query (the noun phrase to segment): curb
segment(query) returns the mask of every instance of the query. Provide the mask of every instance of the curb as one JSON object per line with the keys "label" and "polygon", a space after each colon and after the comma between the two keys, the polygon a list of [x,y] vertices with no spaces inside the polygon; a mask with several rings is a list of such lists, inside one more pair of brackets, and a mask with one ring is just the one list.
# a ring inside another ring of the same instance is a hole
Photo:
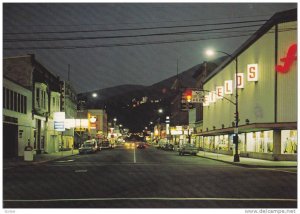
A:
{"label": "curb", "polygon": [[48,162],[56,160],[63,159],[63,158],[77,155],[79,154],[70,154],[72,155],[68,155],[64,156],[51,159],[49,159],[41,161],[33,162],[32,164],[38,165],[39,164]]}
{"label": "curb", "polygon": [[[16,168],[17,167],[21,167],[28,166],[37,165],[48,162],[56,160],[63,159],[63,158],[77,155],[79,154],[69,154],[71,155],[66,155],[61,157],[57,157],[52,159],[50,159],[39,161],[34,162],[36,161],[29,162],[31,161],[24,162],[26,161],[19,162],[21,163],[19,164],[8,166],[6,166],[6,169]],[[5,167],[3,162],[3,168],[5,171]]]}
{"label": "curb", "polygon": [[241,163],[230,162],[218,159],[216,159],[204,156],[196,155],[199,157],[205,158],[221,162],[226,163],[233,165],[244,167],[251,168],[297,168],[297,166],[281,166],[275,165],[277,166],[263,165],[253,165]]}

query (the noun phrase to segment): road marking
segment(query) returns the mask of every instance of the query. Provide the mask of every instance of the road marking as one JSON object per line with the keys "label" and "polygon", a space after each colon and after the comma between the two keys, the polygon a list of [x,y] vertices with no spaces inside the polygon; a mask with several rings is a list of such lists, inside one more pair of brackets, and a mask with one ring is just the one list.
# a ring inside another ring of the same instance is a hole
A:
{"label": "road marking", "polygon": [[124,200],[148,200],[169,201],[284,201],[297,202],[297,199],[289,198],[168,198],[162,197],[136,198],[132,198],[128,197],[130,198],[83,198],[55,199],[10,199],[4,200],[2,201],[9,202],[48,202],[69,201],[105,201]]}
{"label": "road marking", "polygon": [[136,158],[135,147],[134,150],[134,163],[136,163]]}
{"label": "road marking", "polygon": [[87,172],[87,170],[75,170],[76,174],[77,173]]}

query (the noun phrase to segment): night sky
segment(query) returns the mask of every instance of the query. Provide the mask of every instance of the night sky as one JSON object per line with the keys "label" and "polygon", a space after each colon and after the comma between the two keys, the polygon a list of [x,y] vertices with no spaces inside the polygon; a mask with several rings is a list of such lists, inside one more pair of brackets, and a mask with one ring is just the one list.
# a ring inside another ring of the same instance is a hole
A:
{"label": "night sky", "polygon": [[[15,3],[3,3],[3,57],[22,55],[32,53],[36,54],[36,59],[53,73],[59,75],[63,80],[67,80],[68,68],[69,63],[71,67],[71,81],[78,93],[124,84],[151,85],[176,74],[176,62],[179,57],[179,71],[183,71],[207,60],[203,53],[208,46],[231,54],[237,48],[267,20],[276,12],[292,9],[297,7],[296,3],[255,3],[251,4],[245,3],[197,3],[103,3]],[[254,20],[262,20],[259,22],[248,22]]]}

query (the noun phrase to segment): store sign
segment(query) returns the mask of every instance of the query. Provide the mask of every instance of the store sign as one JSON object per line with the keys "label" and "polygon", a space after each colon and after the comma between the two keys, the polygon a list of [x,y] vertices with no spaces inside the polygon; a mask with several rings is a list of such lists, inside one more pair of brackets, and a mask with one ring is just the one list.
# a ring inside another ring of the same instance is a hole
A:
{"label": "store sign", "polygon": [[88,119],[75,119],[75,128],[83,129],[84,127],[84,129],[88,128]]}
{"label": "store sign", "polygon": [[290,69],[290,68],[295,60],[297,59],[296,53],[297,51],[297,44],[294,44],[290,46],[285,57],[281,58],[280,57],[280,61],[284,63],[283,65],[276,65],[275,68],[276,71],[282,73],[287,73]]}
{"label": "store sign", "polygon": [[64,127],[65,117],[65,112],[54,112],[53,118],[54,122],[54,130],[59,131],[65,131],[65,125]]}
{"label": "store sign", "polygon": [[244,88],[244,73],[238,73],[235,79],[235,83],[237,80],[237,84],[236,82],[237,85],[237,88]]}
{"label": "store sign", "polygon": [[204,98],[203,106],[209,106],[209,95],[205,95]]}
{"label": "store sign", "polygon": [[209,93],[209,101],[210,103],[214,103],[216,100],[216,92],[214,91],[210,92]]}
{"label": "store sign", "polygon": [[233,81],[231,80],[226,80],[225,83],[225,87],[224,85],[225,90],[225,94],[232,94],[233,92]]}
{"label": "store sign", "polygon": [[224,96],[224,87],[222,86],[217,86],[216,89],[216,99],[222,99]]}
{"label": "store sign", "polygon": [[258,65],[256,64],[250,64],[248,65],[247,66],[247,77],[248,81],[258,81]]}
{"label": "store sign", "polygon": [[[243,73],[238,73],[235,76],[234,83],[233,80],[226,80],[224,81],[224,85],[220,86],[217,86],[215,91],[212,91],[203,97],[203,106],[209,106],[210,103],[213,103],[220,99],[224,98],[224,95],[229,95],[233,94],[233,91],[236,86],[236,84],[238,89],[243,89],[245,86],[245,74]],[[248,64],[247,67],[247,79],[249,82],[258,81],[258,64]],[[235,85],[232,84],[235,83]]]}

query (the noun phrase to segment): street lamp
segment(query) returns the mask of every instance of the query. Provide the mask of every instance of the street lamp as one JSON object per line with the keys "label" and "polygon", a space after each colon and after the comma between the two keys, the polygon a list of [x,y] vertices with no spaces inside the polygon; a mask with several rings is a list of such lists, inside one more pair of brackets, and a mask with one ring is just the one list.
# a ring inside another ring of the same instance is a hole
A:
{"label": "street lamp", "polygon": [[94,98],[98,97],[97,96],[97,93],[93,93],[92,96]]}
{"label": "street lamp", "polygon": [[158,109],[158,113],[163,113],[163,109],[159,108],[161,109]]}
{"label": "street lamp", "polygon": [[233,56],[225,52],[221,51],[215,51],[211,49],[207,49],[209,50],[206,50],[206,55],[209,56],[213,56],[215,53],[216,52],[222,53],[228,56],[232,59],[235,60],[236,67],[235,68],[235,77],[236,75],[235,82],[235,103],[231,102],[235,105],[235,126],[234,133],[233,142],[235,145],[235,151],[234,158],[234,162],[240,162],[240,158],[238,152],[238,124],[239,120],[238,101],[238,83],[237,79],[238,73],[238,61],[237,57],[233,57]]}

